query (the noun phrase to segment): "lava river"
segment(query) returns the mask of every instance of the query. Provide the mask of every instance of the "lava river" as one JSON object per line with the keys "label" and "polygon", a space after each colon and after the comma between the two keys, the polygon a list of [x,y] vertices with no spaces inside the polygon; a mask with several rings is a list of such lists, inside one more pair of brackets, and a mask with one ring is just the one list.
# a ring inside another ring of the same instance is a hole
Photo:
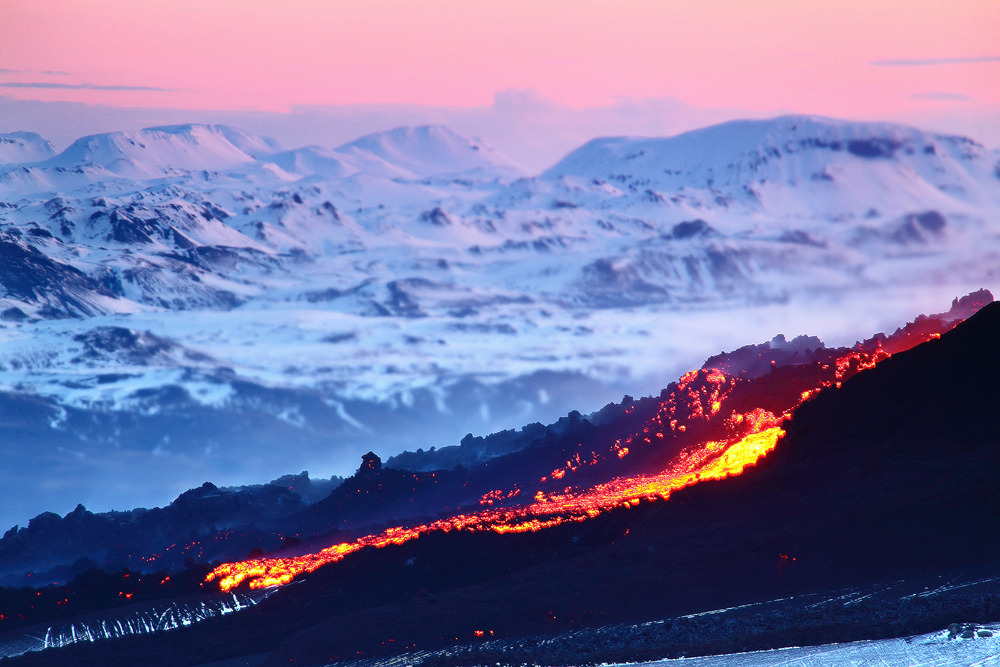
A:
{"label": "lava river", "polygon": [[[206,577],[227,592],[243,584],[255,589],[286,584],[300,575],[341,560],[359,550],[401,544],[432,532],[468,531],[517,532],[537,531],[568,522],[582,522],[615,508],[632,506],[644,501],[663,502],[676,490],[706,480],[715,480],[739,474],[775,448],[783,434],[782,424],[803,401],[830,387],[837,387],[845,380],[897,352],[936,337],[954,326],[958,320],[922,320],[888,337],[880,336],[848,348],[815,350],[808,359],[783,366],[771,362],[771,372],[757,377],[708,367],[686,374],[661,394],[654,413],[627,437],[606,443],[602,452],[574,457],[539,481],[516,488],[495,490],[484,495],[477,508],[458,511],[450,517],[407,527],[393,527],[301,556],[264,558],[221,564]],[[654,474],[626,474],[593,484],[568,484],[580,468],[620,470],[625,458],[647,461],[663,461]],[[556,482],[562,487],[557,491],[548,491]],[[762,347],[760,354],[767,360],[767,347]]]}

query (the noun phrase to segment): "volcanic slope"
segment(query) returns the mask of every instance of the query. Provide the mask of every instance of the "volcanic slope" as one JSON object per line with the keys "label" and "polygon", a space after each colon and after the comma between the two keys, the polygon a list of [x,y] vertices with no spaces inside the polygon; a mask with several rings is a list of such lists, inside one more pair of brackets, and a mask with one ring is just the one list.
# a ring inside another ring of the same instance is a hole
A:
{"label": "volcanic slope", "polygon": [[[481,584],[374,609],[358,617],[345,616],[302,631],[287,641],[272,660],[296,656],[305,661],[348,656],[349,650],[376,651],[390,637],[403,644],[487,628],[508,635],[674,615],[859,585],[873,585],[940,574],[998,573],[1000,549],[1000,432],[992,410],[1000,398],[996,380],[1000,371],[1000,304],[991,304],[950,333],[893,357],[808,401],[797,410],[776,450],[742,475],[681,490],[665,503],[653,503],[546,535],[527,536],[522,545],[508,547],[522,558],[524,570],[508,575],[494,571]],[[931,630],[955,621],[917,603],[897,609],[900,618],[846,622],[841,640]],[[381,627],[369,643],[349,641],[342,629],[349,620],[380,619]],[[966,614],[998,615],[996,594],[967,601]],[[780,639],[764,636],[739,640],[745,646],[780,645]],[[436,557],[401,547],[400,559]],[[828,641],[838,633],[813,631],[812,641]],[[581,542],[595,545],[579,555],[565,553]],[[471,543],[465,556],[474,563],[476,538],[465,538]]]}
{"label": "volcanic slope", "polygon": [[[210,561],[240,561],[253,546],[274,552],[288,535],[295,535],[298,551],[268,557],[295,555],[336,544],[328,553],[305,565],[306,571],[362,545],[353,539],[409,539],[429,531],[459,527],[501,530],[525,530],[584,517],[636,499],[668,496],[674,489],[695,482],[698,475],[735,474],[760,451],[739,452],[744,436],[761,438],[807,394],[845,380],[861,368],[942,333],[992,301],[992,294],[984,290],[956,299],[948,313],[923,316],[887,336],[881,334],[848,348],[826,348],[819,339],[803,336],[787,342],[782,337],[714,357],[653,397],[622,400],[586,417],[575,411],[548,426],[537,423],[483,437],[466,436],[460,445],[427,452],[410,452],[391,458],[383,468],[376,454],[368,453],[359,472],[334,491],[320,492],[306,475],[284,477],[265,486],[218,490],[211,483],[185,493],[166,510],[95,514],[79,508],[62,518],[50,512],[34,517],[26,527],[10,530],[0,541],[0,574],[12,585],[32,571],[33,582],[63,582],[69,574],[94,565],[151,569],[175,569],[189,557]],[[250,564],[233,563],[226,588],[239,584]],[[264,568],[293,575],[299,566],[262,560]],[[386,523],[404,528],[400,536],[385,528]]]}
{"label": "volcanic slope", "polygon": [[[1000,305],[993,303],[937,339],[899,353],[806,401],[795,412],[777,449],[737,477],[701,483],[674,493],[669,501],[645,502],[601,514],[592,520],[519,535],[461,531],[429,534],[404,544],[364,550],[280,590],[252,610],[169,634],[70,648],[46,656],[26,656],[13,664],[37,664],[33,660],[64,660],[78,664],[151,660],[161,665],[272,652],[268,664],[313,664],[469,643],[479,630],[500,639],[670,617],[782,598],[793,598],[771,626],[736,624],[711,636],[688,636],[685,650],[716,652],[911,634],[941,629],[963,614],[968,621],[991,622],[1000,614],[998,590],[953,594],[946,602],[910,594],[825,609],[820,619],[808,604],[816,593],[907,582],[930,582],[937,577],[997,577],[1000,548],[1000,437],[992,409],[998,402]],[[559,662],[588,658],[569,652]],[[638,655],[621,645],[622,657]],[[483,661],[472,654],[467,664]]]}

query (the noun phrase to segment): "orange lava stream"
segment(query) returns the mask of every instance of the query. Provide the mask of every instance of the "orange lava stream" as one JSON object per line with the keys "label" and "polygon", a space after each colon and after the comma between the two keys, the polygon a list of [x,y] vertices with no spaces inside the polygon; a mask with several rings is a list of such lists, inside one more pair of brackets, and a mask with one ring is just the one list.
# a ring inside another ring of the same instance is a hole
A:
{"label": "orange lava stream", "polygon": [[738,474],[774,448],[782,433],[779,417],[757,410],[753,417],[755,431],[741,438],[725,442],[709,442],[684,450],[667,469],[655,475],[643,475],[616,479],[582,491],[557,494],[538,493],[533,503],[524,507],[482,510],[412,527],[396,527],[349,542],[337,544],[313,554],[283,558],[266,558],[220,565],[209,574],[205,581],[217,581],[222,591],[228,591],[245,582],[254,589],[286,584],[297,576],[334,562],[364,548],[401,544],[431,532],[447,532],[458,530],[504,533],[531,532],[569,522],[581,522],[615,508],[634,506],[643,500],[666,499],[676,490],[708,479],[719,479]]}
{"label": "orange lava stream", "polygon": [[[480,510],[410,527],[395,527],[348,542],[337,544],[312,554],[282,558],[263,558],[219,565],[206,577],[207,582],[216,581],[224,592],[246,583],[254,589],[286,584],[299,576],[365,548],[402,544],[431,532],[472,531],[491,531],[498,534],[536,531],[564,523],[585,521],[615,508],[634,506],[645,500],[667,499],[674,491],[697,483],[740,474],[773,449],[784,433],[780,425],[800,404],[829,387],[840,387],[843,381],[891,356],[883,342],[895,353],[937,336],[954,326],[957,321],[937,322],[924,320],[919,331],[903,329],[865,349],[861,344],[818,366],[820,379],[791,381],[792,396],[771,403],[781,416],[759,407],[740,412],[725,409],[732,398],[739,379],[715,368],[692,371],[679,378],[674,389],[662,401],[658,411],[637,433],[612,443],[606,454],[595,453],[587,460],[578,454],[542,479],[542,483],[561,480],[581,467],[628,456],[631,447],[643,448],[664,440],[666,434],[686,434],[689,427],[713,421],[721,427],[725,440],[696,442],[680,450],[659,474],[622,477],[584,489],[567,488],[561,493],[537,492],[530,504],[510,507],[493,507],[517,496],[521,489],[490,491],[479,498]],[[635,406],[628,406],[623,411],[630,414]]]}

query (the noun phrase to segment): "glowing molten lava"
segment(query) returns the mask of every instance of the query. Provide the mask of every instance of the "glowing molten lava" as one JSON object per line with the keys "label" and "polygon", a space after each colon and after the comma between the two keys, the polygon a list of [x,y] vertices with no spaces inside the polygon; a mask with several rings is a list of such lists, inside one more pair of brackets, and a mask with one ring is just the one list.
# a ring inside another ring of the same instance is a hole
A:
{"label": "glowing molten lava", "polygon": [[670,467],[657,475],[644,475],[614,480],[583,491],[547,495],[539,491],[533,503],[524,507],[496,510],[489,509],[407,528],[396,527],[349,542],[334,545],[313,554],[286,558],[267,558],[220,565],[208,575],[207,581],[217,580],[222,591],[229,591],[247,580],[251,588],[261,588],[288,583],[297,576],[338,560],[365,547],[380,547],[403,543],[430,532],[460,530],[503,533],[535,531],[568,522],[580,522],[614,508],[637,505],[642,500],[667,499],[673,491],[706,479],[720,479],[740,473],[774,448],[783,431],[773,415],[756,415],[755,426],[764,427],[733,442],[709,442],[692,451],[682,453]]}
{"label": "glowing molten lava", "polygon": [[[537,483],[489,492],[479,497],[477,507],[451,517],[409,527],[395,527],[299,557],[263,558],[220,565],[207,576],[226,592],[246,582],[251,589],[286,584],[299,575],[340,560],[360,549],[401,544],[432,532],[483,531],[503,533],[536,531],[568,522],[582,522],[616,508],[667,499],[674,491],[705,480],[716,480],[741,473],[773,449],[784,433],[780,424],[802,403],[895,353],[936,337],[959,321],[923,319],[888,337],[876,337],[849,349],[817,349],[805,363],[776,365],[765,345],[718,358],[718,366],[689,372],[668,387],[630,435],[566,457],[565,464],[551,471]],[[770,373],[753,375],[739,370],[738,365],[748,363],[770,367]],[[600,483],[586,482],[588,471],[608,472],[618,477]],[[620,407],[623,418],[639,419],[630,398]],[[657,474],[633,474],[629,471],[659,469]],[[562,490],[546,492],[558,483]],[[563,486],[577,479],[577,486]]]}

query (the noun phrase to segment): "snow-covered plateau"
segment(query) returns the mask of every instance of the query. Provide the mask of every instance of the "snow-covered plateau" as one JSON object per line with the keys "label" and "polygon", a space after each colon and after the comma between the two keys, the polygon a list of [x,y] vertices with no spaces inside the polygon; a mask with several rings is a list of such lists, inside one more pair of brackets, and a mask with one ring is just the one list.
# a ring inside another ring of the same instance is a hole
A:
{"label": "snow-covered plateau", "polygon": [[26,132],[0,136],[0,430],[7,445],[0,477],[0,524],[21,522],[43,510],[67,511],[81,501],[95,510],[160,504],[205,480],[237,485],[307,468],[326,475],[353,471],[359,453],[455,444],[462,436],[554,419],[571,409],[594,410],[624,394],[652,393],[711,354],[781,334],[816,334],[829,344],[848,344],[875,331],[891,330],[917,313],[943,311],[952,298],[981,287],[1000,289],[1000,155],[969,139],[895,126],[789,115],[771,120],[732,122],[669,138],[596,138],[533,178],[492,148],[441,127],[398,128],[339,146],[284,149],[272,140],[224,126],[186,125],[83,137],[58,155],[44,139]]}

